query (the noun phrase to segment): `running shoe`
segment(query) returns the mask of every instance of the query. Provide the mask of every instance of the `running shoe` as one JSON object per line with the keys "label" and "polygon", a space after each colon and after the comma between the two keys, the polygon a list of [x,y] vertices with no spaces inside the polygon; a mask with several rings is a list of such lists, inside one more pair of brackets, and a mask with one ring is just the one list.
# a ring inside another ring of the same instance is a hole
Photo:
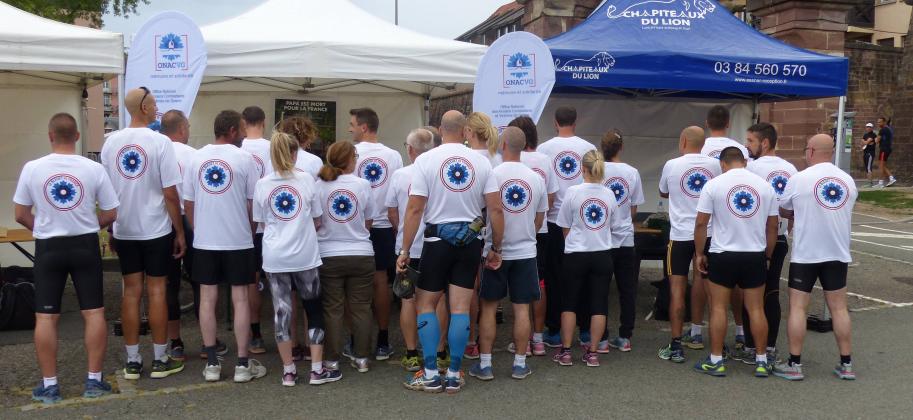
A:
{"label": "running shoe", "polygon": [[465,379],[464,379],[462,371],[458,371],[456,377],[446,376],[444,380],[445,391],[450,394],[458,393],[462,388],[465,384]]}
{"label": "running shoe", "polygon": [[475,363],[469,370],[469,375],[483,381],[489,381],[494,379],[494,377],[491,366],[486,367],[482,368],[480,363]]}
{"label": "running shoe", "polygon": [[[888,179],[890,180],[883,186],[888,187],[889,187],[895,184],[896,182],[896,178],[892,176]],[[846,379],[845,377],[844,379]]]}
{"label": "running shoe", "polygon": [[184,361],[186,357],[183,345],[175,345],[170,348],[169,354],[172,359],[180,361]]}
{"label": "running shoe", "polygon": [[562,366],[569,366],[573,365],[572,354],[570,350],[566,350],[560,349],[553,356],[552,360]]}
{"label": "running shoe", "polygon": [[522,366],[514,365],[512,368],[512,372],[511,377],[515,379],[522,380],[529,376],[532,372],[528,365]]}
{"label": "running shoe", "polygon": [[339,381],[342,377],[341,371],[337,370],[332,370],[324,368],[319,373],[311,371],[309,385],[319,385],[332,382]]}
{"label": "running shoe", "polygon": [[337,361],[333,361],[323,360],[322,365],[324,369],[333,370],[339,370],[339,362]]}
{"label": "running shoe", "polygon": [[388,360],[395,352],[392,346],[388,344],[384,346],[377,346],[375,353],[375,359],[379,361]]}
{"label": "running shoe", "polygon": [[166,355],[166,361],[153,360],[152,365],[152,370],[150,374],[150,378],[158,379],[165,378],[173,374],[180,372],[184,369],[184,364],[183,362],[172,358]]}
{"label": "running shoe", "polygon": [[703,338],[701,334],[693,336],[688,336],[688,341],[685,340],[686,335],[682,337],[682,343],[690,349],[697,350],[705,349],[704,348]]}
{"label": "running shoe", "polygon": [[[516,346],[514,342],[511,342],[507,347],[508,352],[515,354],[516,352]],[[532,344],[530,343],[527,348],[526,355],[527,356],[532,356],[533,354],[531,350],[532,348]]]}
{"label": "running shoe", "polygon": [[409,357],[408,355],[404,355],[401,360],[401,364],[403,368],[407,371],[411,372],[415,372],[421,369],[422,364],[420,358],[416,356]]}
{"label": "running shoe", "polygon": [[210,382],[215,382],[221,380],[221,364],[212,365],[208,364],[204,367],[203,374],[205,381]]}
{"label": "running shoe", "polygon": [[709,356],[704,359],[696,363],[693,367],[695,371],[712,376],[718,377],[722,377],[726,375],[724,361],[720,361],[716,363],[712,363]]}
{"label": "running shoe", "polygon": [[472,360],[480,359],[480,354],[479,347],[477,343],[472,343],[467,345],[464,351],[464,358]]}
{"label": "running shoe", "polygon": [[876,184],[875,188],[883,188],[885,187],[884,180],[879,180],[877,186]]}
{"label": "running shoe", "polygon": [[436,359],[437,367],[440,373],[444,374],[451,363],[451,358],[448,352],[442,359],[439,355]]}
{"label": "running shoe", "polygon": [[298,384],[298,377],[297,373],[293,372],[285,372],[282,377],[282,385],[288,387],[292,387]]}
{"label": "running shoe", "polygon": [[755,369],[754,376],[764,378],[769,377],[770,373],[770,367],[768,361],[756,361],[756,365],[757,365]]}
{"label": "running shoe", "polygon": [[367,358],[356,358],[350,361],[350,366],[357,370],[360,373],[367,373],[370,369],[369,362]]}
{"label": "running shoe", "polygon": [[582,361],[589,367],[599,367],[600,365],[598,355],[599,354],[595,352],[591,352],[587,351],[582,358]]}
{"label": "running shoe", "polygon": [[[228,353],[228,348],[226,344],[217,339],[216,342],[216,355],[220,358],[224,356]],[[209,357],[205,351],[205,348],[201,347],[200,356],[201,359],[205,360]]]}
{"label": "running shoe", "polygon": [[584,346],[588,346],[588,345],[591,340],[591,335],[589,331],[581,331],[578,338],[579,340],[580,345]]}
{"label": "running shoe", "polygon": [[261,337],[251,338],[249,345],[249,352],[252,354],[262,354],[267,352],[264,346],[264,341]]}
{"label": "running shoe", "polygon": [[62,400],[59,390],[59,385],[52,385],[45,387],[41,382],[37,387],[33,389],[32,396],[32,400],[44,403],[45,404],[53,404]]}
{"label": "running shoe", "polygon": [[103,380],[87,379],[85,383],[84,389],[83,398],[97,398],[111,393],[112,389],[111,385]]}
{"label": "running shoe", "polygon": [[837,377],[844,380],[855,380],[856,376],[851,363],[846,364],[840,363],[834,368],[834,372]]}
{"label": "running shoe", "polygon": [[[754,364],[754,362],[756,355],[755,349],[744,347],[740,348],[742,349],[736,348],[733,352],[731,356],[733,360],[741,361],[746,364]],[[748,362],[751,361],[751,363]]]}
{"label": "running shoe", "polygon": [[726,360],[730,359],[732,355],[732,352],[728,346],[729,345],[724,344],[723,346],[722,355],[723,359]]}
{"label": "running shoe", "polygon": [[443,382],[441,379],[440,375],[435,375],[429,379],[425,378],[424,374],[424,370],[419,370],[403,384],[407,389],[432,393],[439,393],[443,391]]}
{"label": "running shoe", "polygon": [[543,336],[543,343],[547,346],[551,348],[556,348],[561,347],[562,343],[561,344],[560,332],[551,333],[549,329]]}
{"label": "running shoe", "polygon": [[630,339],[618,336],[620,337],[615,337],[608,343],[610,347],[620,350],[622,352],[630,352],[632,349],[632,347]]}
{"label": "running shoe", "polygon": [[310,351],[309,347],[297,345],[292,349],[292,357],[293,361],[298,362],[304,360],[309,361],[311,360]]}
{"label": "running shoe", "polygon": [[598,343],[597,348],[597,353],[602,354],[608,354],[610,351],[610,344],[608,340],[603,340]]}
{"label": "running shoe", "polygon": [[658,357],[664,360],[669,360],[676,363],[682,363],[685,361],[684,350],[680,348],[673,349],[670,344],[660,349],[658,353]]}
{"label": "running shoe", "polygon": [[124,372],[124,378],[128,380],[138,380],[143,372],[143,367],[142,363],[138,362],[127,362],[125,365],[123,372]]}
{"label": "running shoe", "polygon": [[343,356],[349,358],[350,360],[354,360],[355,358],[353,351],[351,342],[347,342],[344,346],[342,353]]}
{"label": "running shoe", "polygon": [[535,356],[544,356],[547,354],[546,345],[544,342],[534,342],[531,344],[532,350],[532,354]]}
{"label": "running shoe", "polygon": [[792,381],[799,381],[804,379],[804,375],[802,371],[802,364],[790,364],[787,362],[782,362],[780,363],[776,363],[773,367],[773,373],[775,376],[783,378]]}
{"label": "running shoe", "polygon": [[235,367],[234,382],[239,383],[244,383],[249,382],[254,379],[258,379],[264,377],[267,373],[267,368],[255,359],[249,359],[247,367],[241,366],[240,365]]}
{"label": "running shoe", "polygon": [[736,335],[735,338],[735,343],[734,348],[737,350],[743,349],[745,346],[745,336],[743,335]]}

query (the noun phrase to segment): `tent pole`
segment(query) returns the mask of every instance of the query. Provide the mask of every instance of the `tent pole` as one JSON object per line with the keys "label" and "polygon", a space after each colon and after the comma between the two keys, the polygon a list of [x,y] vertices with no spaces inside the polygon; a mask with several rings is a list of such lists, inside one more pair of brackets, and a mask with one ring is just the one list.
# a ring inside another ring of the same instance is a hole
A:
{"label": "tent pole", "polygon": [[125,95],[126,95],[125,88],[125,74],[120,74],[117,76],[118,80],[118,130],[126,128],[126,118]]}
{"label": "tent pole", "polygon": [[426,94],[424,97],[424,102],[423,100],[424,105],[423,120],[423,126],[427,126],[429,124],[430,118],[430,98],[431,98],[430,94]]}
{"label": "tent pole", "polygon": [[760,97],[756,96],[753,99],[753,123],[755,124],[760,122],[759,103],[759,98]]}
{"label": "tent pole", "polygon": [[845,110],[846,96],[840,96],[839,101],[837,119],[837,126],[835,132],[835,160],[834,164],[839,168],[841,163],[841,155],[843,151],[844,131],[844,114]]}

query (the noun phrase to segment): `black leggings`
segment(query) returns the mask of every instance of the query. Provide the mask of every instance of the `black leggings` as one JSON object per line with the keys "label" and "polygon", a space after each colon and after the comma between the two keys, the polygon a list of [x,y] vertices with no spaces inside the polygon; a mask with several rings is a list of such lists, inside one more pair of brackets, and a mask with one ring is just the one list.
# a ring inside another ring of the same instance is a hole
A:
{"label": "black leggings", "polygon": [[561,285],[561,306],[562,312],[577,312],[581,306],[588,308],[587,316],[602,315],[607,315],[608,309],[608,294],[609,284],[613,271],[612,259],[610,249],[605,251],[583,252],[564,254],[564,274]]}
{"label": "black leggings", "polygon": [[[764,306],[764,312],[768,325],[768,337],[767,347],[776,347],[777,338],[781,316],[781,307],[779,299],[779,289],[781,272],[788,252],[787,236],[783,235],[778,237],[771,259],[769,268],[767,272],[767,277],[765,285]],[[747,310],[743,306],[743,319],[745,332],[746,347],[751,348],[756,348],[753,337],[750,331],[750,321]]]}
{"label": "black leggings", "polygon": [[[192,265],[193,251],[191,247],[193,242],[193,232],[185,216],[184,218],[184,229],[187,248],[184,257],[181,259],[174,260],[167,277],[166,295],[166,299],[169,321],[176,321],[181,319],[180,299],[179,298],[183,273],[187,273],[188,277],[192,272]],[[199,283],[189,281],[192,287],[194,307],[194,311],[199,319],[200,289]]]}
{"label": "black leggings", "polygon": [[545,262],[544,273],[546,300],[546,319],[545,323],[550,332],[556,332],[560,330],[560,320],[562,296],[560,289],[562,260],[564,256],[564,240],[563,229],[559,226],[553,223],[547,223],[548,239],[544,255]]}
{"label": "black leggings", "polygon": [[612,264],[616,286],[619,293],[620,317],[619,336],[630,339],[632,337],[636,315],[636,300],[638,281],[636,277],[635,255],[635,251],[634,247],[619,247],[611,250],[612,258],[611,264]]}

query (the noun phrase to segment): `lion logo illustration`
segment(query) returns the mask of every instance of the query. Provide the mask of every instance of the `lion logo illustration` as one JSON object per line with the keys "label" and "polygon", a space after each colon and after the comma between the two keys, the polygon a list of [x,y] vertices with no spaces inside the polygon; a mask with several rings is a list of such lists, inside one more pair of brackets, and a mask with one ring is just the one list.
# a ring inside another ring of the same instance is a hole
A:
{"label": "lion logo illustration", "polygon": [[561,64],[559,59],[555,59],[555,68],[559,71],[590,71],[603,72],[615,66],[615,58],[607,52],[603,51],[597,53],[588,59],[575,59],[567,60],[565,63]]}

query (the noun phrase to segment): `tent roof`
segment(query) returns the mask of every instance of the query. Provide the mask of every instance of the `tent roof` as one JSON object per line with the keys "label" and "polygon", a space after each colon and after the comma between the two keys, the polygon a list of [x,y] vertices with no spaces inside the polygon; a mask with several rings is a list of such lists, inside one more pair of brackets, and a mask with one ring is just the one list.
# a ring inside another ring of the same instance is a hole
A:
{"label": "tent roof", "polygon": [[565,33],[546,40],[556,61],[556,92],[610,92],[636,96],[646,95],[709,98],[757,98],[763,100],[840,96],[846,94],[848,75],[848,62],[847,58],[824,55],[790,46],[757,31],[736,18],[715,0],[607,0],[587,20]]}
{"label": "tent roof", "polygon": [[0,3],[0,22],[4,22],[0,29],[0,71],[14,71],[18,73],[41,72],[55,72],[60,79],[71,79],[74,74],[82,76],[89,74],[116,74],[123,73],[124,63],[122,34],[109,32],[52,21],[23,11],[4,3]]}
{"label": "tent roof", "polygon": [[315,78],[341,80],[395,81],[451,83],[473,83],[478,64],[487,47],[427,36],[391,24],[370,14],[346,0],[270,0],[240,16],[201,28],[208,51],[207,76],[285,78]]}

